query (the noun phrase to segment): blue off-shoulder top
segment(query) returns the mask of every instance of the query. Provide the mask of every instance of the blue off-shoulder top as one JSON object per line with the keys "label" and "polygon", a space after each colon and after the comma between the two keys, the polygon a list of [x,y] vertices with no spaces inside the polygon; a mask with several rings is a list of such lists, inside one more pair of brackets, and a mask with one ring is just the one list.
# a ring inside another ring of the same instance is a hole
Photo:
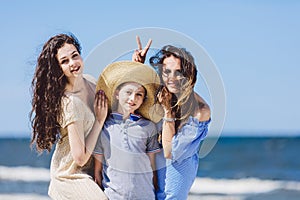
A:
{"label": "blue off-shoulder top", "polygon": [[174,199],[178,199],[182,200],[187,199],[189,191],[196,177],[198,168],[199,158],[199,152],[201,141],[207,136],[208,128],[211,118],[207,121],[199,122],[197,118],[190,116],[187,122],[178,131],[174,136],[172,140],[172,152],[171,150],[172,158],[164,160],[162,152],[157,155],[158,164],[165,163],[165,167],[160,166],[157,172],[158,176],[158,189],[156,192],[156,198],[160,200]]}
{"label": "blue off-shoulder top", "polygon": [[208,129],[208,124],[209,124],[211,120],[201,122],[197,119],[191,116],[190,116],[187,123],[181,128],[173,138],[172,141],[172,161],[175,162],[175,161],[180,162],[185,159],[191,157],[195,154],[199,155],[198,154],[201,140],[202,141],[207,135]]}

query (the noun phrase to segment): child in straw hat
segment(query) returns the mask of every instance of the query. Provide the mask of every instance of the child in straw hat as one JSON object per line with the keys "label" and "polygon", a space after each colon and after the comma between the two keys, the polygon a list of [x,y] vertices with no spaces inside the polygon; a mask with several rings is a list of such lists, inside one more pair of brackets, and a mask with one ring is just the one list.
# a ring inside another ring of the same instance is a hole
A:
{"label": "child in straw hat", "polygon": [[146,65],[140,63],[125,61],[113,63],[106,67],[98,79],[97,88],[103,90],[108,98],[109,114],[102,131],[99,137],[94,151],[95,161],[95,177],[96,181],[104,190],[109,199],[136,199],[155,200],[155,195],[154,186],[155,154],[160,150],[157,138],[157,132],[155,124],[151,120],[157,122],[160,116],[154,115],[154,98],[155,92],[159,86],[159,78],[156,72]]}

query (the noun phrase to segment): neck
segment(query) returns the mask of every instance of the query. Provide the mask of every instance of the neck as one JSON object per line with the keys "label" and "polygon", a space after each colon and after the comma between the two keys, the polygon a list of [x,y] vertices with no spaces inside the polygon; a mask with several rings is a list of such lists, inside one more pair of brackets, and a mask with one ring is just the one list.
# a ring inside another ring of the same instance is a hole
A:
{"label": "neck", "polygon": [[118,110],[115,112],[122,114],[123,116],[123,120],[128,119],[130,116],[130,114],[133,114],[127,111],[124,111],[120,109],[116,109]]}
{"label": "neck", "polygon": [[66,91],[74,93],[81,91],[84,86],[84,80],[82,76],[72,79],[68,79],[68,82],[66,86]]}

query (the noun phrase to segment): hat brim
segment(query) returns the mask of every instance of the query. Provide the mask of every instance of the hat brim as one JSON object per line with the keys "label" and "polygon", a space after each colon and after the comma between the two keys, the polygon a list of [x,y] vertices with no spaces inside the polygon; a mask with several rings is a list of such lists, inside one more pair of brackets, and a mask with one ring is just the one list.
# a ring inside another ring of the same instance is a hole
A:
{"label": "hat brim", "polygon": [[156,93],[160,85],[160,79],[158,75],[154,69],[144,64],[136,62],[128,61],[119,61],[110,64],[106,67],[100,75],[98,79],[96,87],[96,91],[100,90],[104,91],[108,99],[109,110],[111,111],[112,109],[113,102],[115,98],[115,91],[119,85],[128,82],[135,82],[140,84],[146,89],[147,93],[147,97],[141,106],[137,111],[145,118],[151,120],[156,123],[161,119],[163,114],[161,106],[155,103]]}

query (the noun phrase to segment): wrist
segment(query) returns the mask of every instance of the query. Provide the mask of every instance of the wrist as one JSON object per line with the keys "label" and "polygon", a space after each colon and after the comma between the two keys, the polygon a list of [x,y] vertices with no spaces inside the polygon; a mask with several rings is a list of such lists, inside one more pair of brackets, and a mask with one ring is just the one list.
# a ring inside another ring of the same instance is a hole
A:
{"label": "wrist", "polygon": [[168,118],[172,118],[173,116],[171,108],[170,110],[164,110],[164,116]]}
{"label": "wrist", "polygon": [[178,119],[171,117],[163,117],[163,121],[166,122],[174,122]]}

